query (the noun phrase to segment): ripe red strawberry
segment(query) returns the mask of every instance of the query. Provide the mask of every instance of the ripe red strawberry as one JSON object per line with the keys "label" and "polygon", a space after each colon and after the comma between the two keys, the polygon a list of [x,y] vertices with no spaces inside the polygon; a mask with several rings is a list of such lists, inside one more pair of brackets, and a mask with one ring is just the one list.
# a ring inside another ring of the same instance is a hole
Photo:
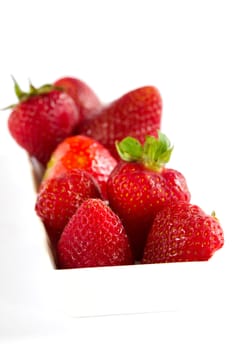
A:
{"label": "ripe red strawberry", "polygon": [[72,169],[82,169],[90,173],[99,185],[103,197],[106,198],[106,182],[110,174],[117,163],[115,159],[111,155],[108,150],[99,143],[91,138],[81,135],[75,135],[67,138],[60,143],[54,151],[48,164],[41,187],[49,178],[57,176]]}
{"label": "ripe red strawberry", "polygon": [[100,199],[89,199],[82,203],[70,220],[64,230],[58,243],[57,249],[58,253],[58,267],[63,268],[91,267],[100,266],[128,265],[133,263],[132,256],[127,236],[120,220],[116,214]]}
{"label": "ripe red strawberry", "polygon": [[63,77],[54,82],[54,86],[60,87],[68,94],[73,98],[79,110],[80,118],[81,121],[90,118],[94,114],[101,108],[102,108],[102,104],[100,100],[93,90],[83,81],[74,77]]}
{"label": "ripe red strawberry", "polygon": [[97,140],[110,150],[110,151],[115,158],[119,158],[115,146],[115,142],[119,141],[128,136],[133,136],[143,143],[147,134],[157,136],[157,130],[160,129],[161,123],[162,101],[159,91],[154,86],[145,86],[129,92],[105,107],[96,114],[94,118],[83,123],[78,127],[79,133],[85,134]]}
{"label": "ripe red strawberry", "polygon": [[166,168],[165,165],[169,160],[173,148],[171,147],[168,138],[159,132],[159,137],[147,136],[144,146],[135,139],[130,137],[126,138],[116,145],[123,160],[115,168],[109,178],[107,185],[108,198],[110,207],[118,214],[123,223],[130,240],[132,249],[136,260],[141,260],[143,250],[147,235],[155,215],[164,206],[168,205],[170,202],[182,200],[190,201],[190,194],[184,177],[179,171]]}
{"label": "ripe red strawberry", "polygon": [[81,169],[75,169],[64,173],[54,178],[49,179],[39,192],[37,196],[35,208],[37,214],[43,222],[47,230],[48,234],[53,244],[57,242],[64,228],[71,217],[84,200],[91,198],[100,198],[100,192],[90,174]]}
{"label": "ripe red strawberry", "polygon": [[224,234],[219,222],[215,216],[208,215],[199,207],[195,205],[181,201],[164,207],[155,217],[154,221],[148,236],[143,255],[142,263],[161,263],[187,261],[198,261],[209,260],[215,252],[223,246],[224,242]]}
{"label": "ripe red strawberry", "polygon": [[41,164],[45,165],[49,159],[54,148],[66,137],[71,135],[79,122],[79,113],[73,100],[69,95],[64,92],[60,91],[49,85],[45,85],[37,89],[30,85],[30,90],[28,94],[22,91],[15,81],[15,91],[19,100],[18,104],[14,105],[12,110],[9,116],[8,123],[9,130],[12,136],[18,144],[28,152],[31,157],[35,157]]}

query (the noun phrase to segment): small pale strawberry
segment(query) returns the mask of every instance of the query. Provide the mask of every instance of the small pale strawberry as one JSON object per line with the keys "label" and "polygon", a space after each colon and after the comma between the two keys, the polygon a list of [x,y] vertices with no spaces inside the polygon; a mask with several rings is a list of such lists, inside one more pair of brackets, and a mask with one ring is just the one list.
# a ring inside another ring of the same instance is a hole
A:
{"label": "small pale strawberry", "polygon": [[89,86],[83,81],[74,77],[65,76],[55,81],[53,85],[63,89],[63,90],[73,98],[79,111],[80,119],[82,122],[88,119],[98,112],[102,108],[102,104],[100,100],[91,87]]}
{"label": "small pale strawberry", "polygon": [[68,137],[56,147],[46,168],[45,174],[43,178],[41,186],[49,179],[55,177],[72,169],[81,169],[86,171],[92,175],[99,185],[102,194],[105,199],[106,195],[106,182],[110,174],[117,163],[115,159],[111,155],[107,149],[98,142],[91,138],[81,135],[75,135],[77,136]]}

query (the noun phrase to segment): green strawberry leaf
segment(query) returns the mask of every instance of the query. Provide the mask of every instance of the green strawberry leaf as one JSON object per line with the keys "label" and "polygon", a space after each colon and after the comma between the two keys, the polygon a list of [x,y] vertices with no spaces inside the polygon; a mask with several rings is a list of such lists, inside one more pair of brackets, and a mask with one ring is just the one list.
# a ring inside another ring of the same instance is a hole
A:
{"label": "green strawberry leaf", "polygon": [[28,97],[28,93],[27,93],[23,91],[22,90],[17,82],[13,76],[12,75],[12,79],[14,83],[14,90],[17,97],[19,101],[21,101],[27,98]]}
{"label": "green strawberry leaf", "polygon": [[142,157],[143,152],[143,148],[140,142],[136,139],[132,137],[129,136],[125,138],[120,142],[116,141],[116,148],[121,158],[126,161],[137,161],[141,159]]}
{"label": "green strawberry leaf", "polygon": [[159,131],[158,132],[158,137],[156,138],[153,136],[147,135],[143,146],[137,139],[129,136],[125,138],[121,141],[116,143],[116,148],[121,158],[125,161],[135,161],[143,163],[145,167],[154,171],[158,171],[165,166],[165,164],[169,162],[173,149],[167,136]]}
{"label": "green strawberry leaf", "polygon": [[[54,90],[57,90],[62,91],[62,89],[61,88],[51,84],[46,84],[41,86],[37,88],[29,81],[29,92],[24,92],[20,87],[16,80],[13,76],[11,76],[14,83],[14,90],[19,102],[21,102],[25,101],[30,98],[34,96],[48,93]],[[6,110],[11,109],[17,106],[17,103],[13,104],[1,109],[0,110]]]}
{"label": "green strawberry leaf", "polygon": [[145,141],[144,148],[144,160],[148,167],[155,168],[159,167],[158,168],[162,167],[167,163],[169,162],[173,149],[171,146],[170,142],[166,135],[158,131],[158,139],[153,136],[147,136]]}

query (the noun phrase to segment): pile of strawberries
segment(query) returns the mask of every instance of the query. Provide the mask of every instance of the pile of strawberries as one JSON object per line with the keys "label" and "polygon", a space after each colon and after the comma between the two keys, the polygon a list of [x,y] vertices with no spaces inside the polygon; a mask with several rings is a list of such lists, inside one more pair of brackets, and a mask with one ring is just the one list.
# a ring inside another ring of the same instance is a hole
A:
{"label": "pile of strawberries", "polygon": [[198,206],[191,203],[191,197],[185,177],[177,170],[168,168],[167,164],[170,159],[173,149],[167,136],[161,132],[162,108],[162,100],[159,92],[155,86],[143,86],[127,93],[109,104],[104,104],[86,83],[74,77],[64,77],[51,84],[36,88],[31,84],[28,92],[23,92],[15,80],[15,91],[19,101],[12,106],[8,121],[9,131],[15,140],[43,169],[43,175],[38,188],[35,210],[43,222],[54,253],[57,268],[69,268],[103,266],[158,263],[208,260],[224,243],[224,236],[222,228],[215,214],[208,215]]}

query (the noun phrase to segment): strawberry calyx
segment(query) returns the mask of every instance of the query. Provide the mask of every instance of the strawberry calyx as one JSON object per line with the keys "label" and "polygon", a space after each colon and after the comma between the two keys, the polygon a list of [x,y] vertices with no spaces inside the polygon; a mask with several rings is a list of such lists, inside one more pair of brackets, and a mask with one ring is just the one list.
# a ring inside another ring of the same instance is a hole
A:
{"label": "strawberry calyx", "polygon": [[219,221],[219,220],[216,214],[215,210],[214,209],[211,213],[211,217],[217,221],[218,223]]}
{"label": "strawberry calyx", "polygon": [[147,135],[143,146],[136,138],[129,136],[125,138],[119,142],[117,141],[115,145],[118,153],[121,159],[128,162],[139,162],[143,164],[147,168],[151,170],[157,171],[161,170],[170,159],[173,150],[173,146],[171,146],[170,142],[166,135],[159,131],[158,132],[158,137]]}
{"label": "strawberry calyx", "polygon": [[29,83],[29,92],[25,92],[22,90],[17,82],[13,76],[12,78],[14,82],[14,87],[15,93],[19,101],[24,101],[33,96],[39,95],[41,94],[45,94],[58,89],[60,90],[60,88],[55,86],[51,84],[46,84],[41,86],[37,88],[30,82]]}
{"label": "strawberry calyx", "polygon": [[[25,101],[34,96],[35,96],[48,93],[54,90],[63,90],[63,89],[57,86],[50,84],[45,84],[37,88],[29,81],[29,92],[27,92],[23,91],[13,76],[12,77],[14,84],[14,90],[19,102],[21,102]],[[5,110],[13,108],[17,105],[17,103],[6,107],[2,110]]]}

